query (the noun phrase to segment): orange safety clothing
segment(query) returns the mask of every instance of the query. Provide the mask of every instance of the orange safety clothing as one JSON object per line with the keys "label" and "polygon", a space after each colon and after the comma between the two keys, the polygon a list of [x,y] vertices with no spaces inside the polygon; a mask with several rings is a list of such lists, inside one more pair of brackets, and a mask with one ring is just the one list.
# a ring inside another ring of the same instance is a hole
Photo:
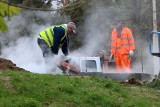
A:
{"label": "orange safety clothing", "polygon": [[132,35],[132,33],[130,29],[126,27],[123,27],[121,33],[120,37],[118,37],[118,33],[116,29],[113,30],[111,36],[111,54],[113,54],[116,62],[116,66],[117,72],[131,72],[130,67],[130,61],[129,52],[130,50],[134,51],[135,50],[134,39]]}

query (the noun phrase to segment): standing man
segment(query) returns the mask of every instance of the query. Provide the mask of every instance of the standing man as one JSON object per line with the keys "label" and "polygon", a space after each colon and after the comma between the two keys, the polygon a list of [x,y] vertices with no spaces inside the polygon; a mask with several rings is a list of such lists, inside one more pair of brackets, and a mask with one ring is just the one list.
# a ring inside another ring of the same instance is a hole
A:
{"label": "standing man", "polygon": [[69,54],[68,51],[69,39],[68,37],[72,35],[76,31],[76,27],[74,22],[69,22],[68,24],[56,25],[50,27],[39,33],[39,36],[37,40],[38,44],[42,51],[44,59],[45,59],[45,62],[48,57],[54,57],[54,55],[58,55],[58,52],[60,48],[61,48],[64,55],[67,56]]}
{"label": "standing man", "polygon": [[112,31],[111,36],[111,53],[110,58],[111,58],[115,57],[114,58],[116,62],[116,68],[117,72],[122,73],[129,73],[131,72],[130,65],[131,60],[131,56],[133,56],[135,50],[134,39],[132,33],[130,29],[124,26],[124,22],[122,21],[117,21],[116,26],[116,28]]}

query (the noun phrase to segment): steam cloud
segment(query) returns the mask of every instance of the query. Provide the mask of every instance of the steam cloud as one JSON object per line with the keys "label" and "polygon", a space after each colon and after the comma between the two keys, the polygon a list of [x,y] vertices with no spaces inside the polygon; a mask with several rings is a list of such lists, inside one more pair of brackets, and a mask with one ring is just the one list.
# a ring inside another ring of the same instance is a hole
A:
{"label": "steam cloud", "polygon": [[[50,27],[49,22],[51,23],[53,18],[50,12],[50,14],[49,14],[41,12],[33,12],[33,13],[29,15],[28,12],[23,12],[25,13],[18,16],[13,17],[8,23],[9,31],[6,33],[0,34],[1,39],[1,57],[5,58],[10,60],[18,66],[35,73],[51,73],[51,67],[54,67],[55,65],[46,66],[43,58],[42,53],[37,43],[37,38],[39,34],[39,32],[47,28],[48,27]],[[33,14],[36,14],[33,16],[39,17],[37,18],[45,19],[45,25],[39,25],[34,22],[34,20],[30,19]],[[48,17],[47,19],[45,18]]]}
{"label": "steam cloud", "polygon": [[[51,26],[50,22],[54,21],[55,24],[59,22],[64,19],[58,19],[54,20],[54,14],[51,17],[51,14],[40,12],[33,12],[37,18],[41,18],[47,24],[43,25],[39,25],[34,22],[36,21],[31,19],[27,19],[31,17],[31,16],[29,12],[25,14],[13,17],[8,23],[9,31],[6,33],[0,34],[1,46],[2,52],[1,57],[3,57],[12,61],[18,66],[35,73],[45,73],[51,69],[47,67],[44,63],[44,62],[41,51],[37,44],[37,38],[40,31],[45,29],[47,27]],[[96,53],[100,50],[105,50],[109,55],[110,49],[110,35],[111,31],[114,27],[113,25],[115,17],[118,17],[114,14],[120,13],[124,10],[119,10],[119,8],[106,7],[101,5],[101,6],[96,5],[96,9],[94,6],[93,8],[90,15],[86,17],[85,23],[83,28],[84,32],[84,39],[85,37],[84,46],[80,49],[72,53],[77,53],[81,52],[88,56],[96,55]],[[151,63],[152,57],[149,55],[147,46],[143,47],[143,48],[145,55],[143,58],[144,59],[143,68],[144,72],[145,72],[154,73],[149,71],[154,67]],[[136,60],[133,65],[133,68],[134,72],[141,72],[142,70],[142,63],[140,60]],[[26,29],[26,33],[29,30],[28,36],[27,33],[23,35],[22,31],[25,31]],[[142,49],[137,47],[136,51],[140,51],[138,50]],[[29,24],[28,20],[31,20]],[[135,41],[139,39],[137,37]],[[150,60],[145,60],[148,59]]]}

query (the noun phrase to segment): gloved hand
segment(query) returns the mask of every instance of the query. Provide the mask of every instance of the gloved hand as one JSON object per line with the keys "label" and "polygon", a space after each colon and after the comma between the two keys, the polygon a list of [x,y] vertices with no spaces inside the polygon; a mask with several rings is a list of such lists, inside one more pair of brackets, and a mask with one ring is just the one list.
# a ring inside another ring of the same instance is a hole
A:
{"label": "gloved hand", "polygon": [[64,60],[69,63],[71,60],[71,58],[67,56],[66,55]]}
{"label": "gloved hand", "polygon": [[65,56],[64,60],[68,60],[71,59],[67,56]]}
{"label": "gloved hand", "polygon": [[131,49],[129,52],[129,56],[133,56],[134,54],[134,53]]}
{"label": "gloved hand", "polygon": [[60,58],[61,61],[70,61],[72,59],[67,56],[61,55]]}
{"label": "gloved hand", "polygon": [[114,55],[112,53],[109,58],[111,61],[114,57]]}

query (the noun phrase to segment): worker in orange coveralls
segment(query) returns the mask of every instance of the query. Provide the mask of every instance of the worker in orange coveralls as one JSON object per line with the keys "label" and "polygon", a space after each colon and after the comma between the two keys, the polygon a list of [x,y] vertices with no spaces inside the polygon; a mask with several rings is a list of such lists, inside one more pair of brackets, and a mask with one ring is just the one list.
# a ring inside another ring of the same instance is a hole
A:
{"label": "worker in orange coveralls", "polygon": [[117,21],[116,24],[116,28],[114,29],[113,30],[111,34],[111,52],[110,59],[114,58],[116,63],[116,68],[117,72],[122,73],[129,73],[131,72],[130,65],[131,60],[131,56],[133,56],[135,49],[134,39],[132,33],[132,31],[128,28],[124,26],[124,22],[122,21]]}

